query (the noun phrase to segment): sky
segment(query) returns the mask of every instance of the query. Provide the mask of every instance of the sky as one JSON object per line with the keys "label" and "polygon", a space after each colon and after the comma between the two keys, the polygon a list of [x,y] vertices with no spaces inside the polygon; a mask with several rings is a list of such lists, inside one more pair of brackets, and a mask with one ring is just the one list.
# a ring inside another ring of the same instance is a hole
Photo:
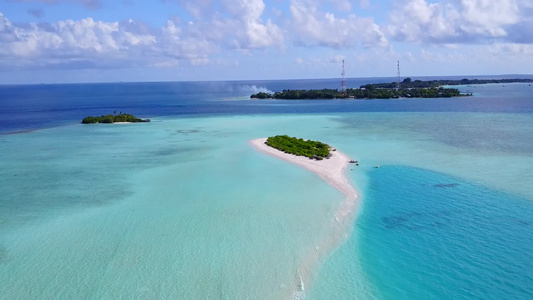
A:
{"label": "sky", "polygon": [[347,78],[396,77],[398,60],[402,76],[463,76],[513,74],[533,74],[533,0],[258,0],[0,0],[0,84],[151,81],[245,80],[326,78],[340,77],[344,59]]}

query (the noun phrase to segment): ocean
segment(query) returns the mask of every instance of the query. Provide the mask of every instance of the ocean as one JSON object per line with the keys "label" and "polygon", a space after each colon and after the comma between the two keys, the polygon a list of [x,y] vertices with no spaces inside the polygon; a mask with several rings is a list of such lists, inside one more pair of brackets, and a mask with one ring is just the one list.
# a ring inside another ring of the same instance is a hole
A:
{"label": "ocean", "polygon": [[[528,84],[497,84],[457,87],[475,96],[446,99],[350,100],[249,100],[250,93],[288,89],[338,88],[337,79],[306,80],[74,84],[40,85],[0,85],[0,299],[533,299],[533,87]],[[247,143],[251,139],[283,134],[326,142],[361,163],[358,167],[351,165],[347,172],[361,199],[355,218],[343,226],[340,238],[334,216],[345,196],[311,172],[258,152]],[[151,123],[81,125],[84,116],[108,114],[116,111],[151,119]],[[348,87],[395,80],[391,78],[348,79]]]}

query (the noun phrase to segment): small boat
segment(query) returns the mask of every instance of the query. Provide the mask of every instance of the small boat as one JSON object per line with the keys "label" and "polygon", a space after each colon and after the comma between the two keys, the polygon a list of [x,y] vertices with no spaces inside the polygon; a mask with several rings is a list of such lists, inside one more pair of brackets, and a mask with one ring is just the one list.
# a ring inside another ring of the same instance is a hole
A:
{"label": "small boat", "polygon": [[381,166],[379,165],[375,165],[374,169],[375,168],[379,168]]}

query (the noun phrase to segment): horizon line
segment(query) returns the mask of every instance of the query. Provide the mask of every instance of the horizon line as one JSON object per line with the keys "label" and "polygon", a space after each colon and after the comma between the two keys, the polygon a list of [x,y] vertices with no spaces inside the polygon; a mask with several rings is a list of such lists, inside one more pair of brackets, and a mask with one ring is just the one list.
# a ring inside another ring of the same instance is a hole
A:
{"label": "horizon line", "polygon": [[[292,78],[270,79],[232,79],[224,80],[220,79],[214,80],[165,80],[143,81],[114,81],[72,82],[28,83],[0,83],[0,86],[31,85],[55,85],[98,84],[119,84],[142,83],[191,83],[214,82],[248,82],[283,81],[313,80],[327,80],[342,79],[339,77],[324,77],[322,78]],[[421,75],[403,76],[400,78],[425,78],[432,77],[430,78],[441,77],[463,77],[467,79],[477,79],[473,77],[502,77],[506,76],[533,77],[533,73],[529,74],[502,74],[480,75]],[[347,77],[346,80],[359,80],[364,79],[387,78],[398,78],[395,76],[371,76],[367,77]]]}

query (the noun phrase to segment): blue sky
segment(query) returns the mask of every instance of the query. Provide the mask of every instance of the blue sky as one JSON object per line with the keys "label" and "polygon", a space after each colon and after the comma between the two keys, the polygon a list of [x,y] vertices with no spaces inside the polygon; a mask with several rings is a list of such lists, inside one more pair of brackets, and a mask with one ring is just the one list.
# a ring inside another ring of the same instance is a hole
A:
{"label": "blue sky", "polygon": [[19,83],[138,81],[235,80],[259,79],[327,78],[340,76],[342,59],[346,62],[347,77],[396,76],[396,61],[400,61],[403,76],[533,74],[533,0],[323,0],[152,0],[0,0],[0,84]]}

